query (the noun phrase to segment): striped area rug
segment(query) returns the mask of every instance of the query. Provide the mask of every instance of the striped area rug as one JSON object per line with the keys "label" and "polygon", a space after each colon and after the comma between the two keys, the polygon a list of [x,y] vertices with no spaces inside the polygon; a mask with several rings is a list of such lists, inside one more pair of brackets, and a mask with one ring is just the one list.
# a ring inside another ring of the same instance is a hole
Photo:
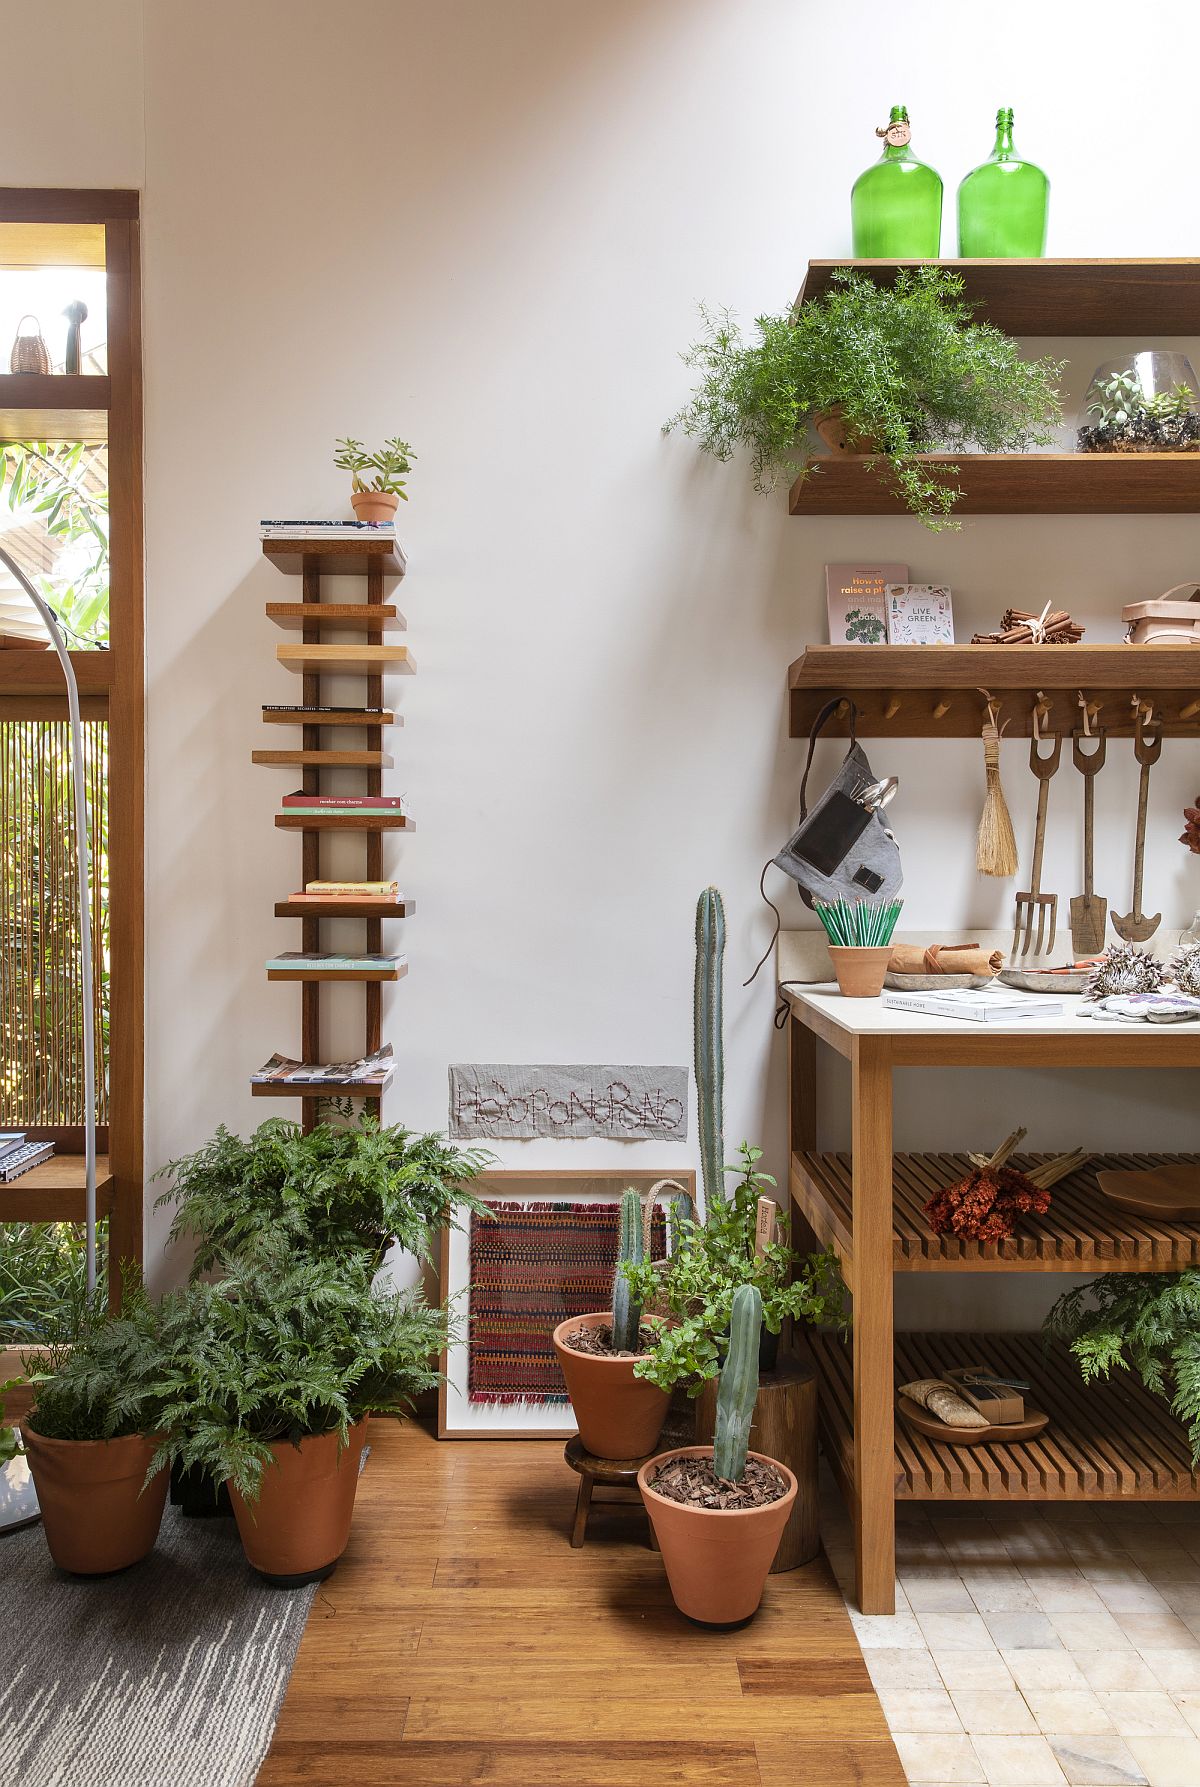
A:
{"label": "striped area rug", "polygon": [[0,1536],[0,1785],[22,1787],[250,1787],[267,1751],[314,1590],[281,1591],[264,1584],[247,1566],[233,1519],[187,1520],[168,1505],[156,1549],[144,1562],[117,1576],[90,1581],[63,1576],[52,1565],[40,1525]]}

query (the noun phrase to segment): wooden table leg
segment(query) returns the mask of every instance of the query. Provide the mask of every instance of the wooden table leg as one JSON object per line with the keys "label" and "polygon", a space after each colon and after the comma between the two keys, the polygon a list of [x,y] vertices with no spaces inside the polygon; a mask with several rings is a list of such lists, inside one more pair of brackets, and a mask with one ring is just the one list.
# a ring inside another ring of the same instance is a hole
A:
{"label": "wooden table leg", "polygon": [[590,1473],[582,1472],[580,1476],[573,1526],[570,1543],[573,1548],[580,1548],[584,1543],[594,1481]]}
{"label": "wooden table leg", "polygon": [[816,1056],[817,1040],[815,1033],[801,1022],[793,1013],[788,1020],[789,1148],[791,1153],[814,1151],[817,1146]]}
{"label": "wooden table leg", "polygon": [[865,1613],[890,1614],[895,1611],[895,1567],[892,1174],[892,1071],[887,1039],[858,1037],[852,1059],[852,1257],[855,1471],[856,1579],[859,1608]]}

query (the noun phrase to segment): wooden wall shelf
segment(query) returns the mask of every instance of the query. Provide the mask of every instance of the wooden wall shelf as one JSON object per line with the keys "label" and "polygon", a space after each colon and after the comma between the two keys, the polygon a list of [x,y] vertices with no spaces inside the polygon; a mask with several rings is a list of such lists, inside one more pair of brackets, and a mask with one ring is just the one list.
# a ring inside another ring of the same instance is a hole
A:
{"label": "wooden wall shelf", "polygon": [[278,828],[306,832],[339,831],[380,832],[387,830],[415,830],[415,820],[401,813],[389,812],[358,814],[333,813],[317,815],[285,812],[276,815],[275,823]]}
{"label": "wooden wall shelf", "polygon": [[[44,1222],[55,1221],[84,1222],[86,1213],[85,1163],[83,1155],[57,1154],[10,1183],[0,1185],[0,1221]],[[97,1215],[108,1216],[113,1209],[114,1179],[107,1154],[97,1156]]]}
{"label": "wooden wall shelf", "polygon": [[339,673],[369,676],[392,673],[410,674],[416,671],[409,648],[404,646],[317,644],[279,645],[276,650],[277,659],[285,668],[300,674],[332,674]]}
{"label": "wooden wall shelf", "polygon": [[[1054,1186],[1049,1213],[1022,1226],[1011,1239],[989,1245],[934,1234],[922,1209],[932,1192],[965,1175],[971,1168],[966,1154],[900,1153],[893,1160],[893,1268],[896,1272],[1021,1270],[1043,1272],[1172,1272],[1200,1264],[1200,1224],[1156,1222],[1122,1213],[1105,1200],[1096,1181],[1097,1170],[1149,1168],[1173,1160],[1197,1161],[1200,1157],[1141,1154],[1099,1156]],[[852,1261],[851,1160],[850,1155],[806,1152],[792,1155],[790,1183],[793,1198],[824,1245],[833,1245],[848,1268]],[[1019,1154],[1013,1164],[1028,1165],[1049,1156]]]}
{"label": "wooden wall shelf", "polygon": [[302,749],[277,751],[264,749],[252,751],[252,763],[263,766],[284,766],[389,768],[393,767],[393,758],[385,752],[373,750]]}
{"label": "wooden wall shelf", "polygon": [[390,1083],[390,1079],[383,1085],[375,1084],[365,1085],[354,1082],[324,1082],[316,1087],[276,1082],[252,1083],[251,1088],[252,1095],[258,1097],[282,1097],[299,1098],[305,1101],[306,1106],[315,1104],[320,1100],[332,1098],[361,1098],[376,1101],[380,1100]]}
{"label": "wooden wall shelf", "polygon": [[[941,467],[957,466],[957,474],[946,473],[944,481],[963,493],[955,505],[954,514],[1102,514],[1191,513],[1200,511],[1200,453],[1030,453],[1020,454],[922,455],[923,464],[935,472]],[[791,515],[904,515],[908,511],[900,496],[869,467],[870,459],[865,455],[819,456],[805,460],[811,475],[797,479],[790,490],[789,507]]]}
{"label": "wooden wall shelf", "polygon": [[[0,695],[43,696],[61,697],[65,704],[65,684],[57,655],[51,648],[39,649],[0,650]],[[71,650],[69,654],[82,699],[92,696],[107,695],[113,684],[113,652],[104,648],[93,650]]]}
{"label": "wooden wall shelf", "polygon": [[100,442],[108,439],[108,411],[111,399],[110,378],[103,375],[24,374],[0,373],[0,440],[34,440],[52,442]]}
{"label": "wooden wall shelf", "polygon": [[[945,1369],[986,1359],[993,1368],[1031,1383],[1030,1402],[1051,1416],[1045,1431],[1030,1442],[969,1447],[954,1446],[916,1435],[896,1417],[893,1473],[896,1500],[1114,1500],[1195,1501],[1197,1492],[1182,1424],[1128,1372],[1085,1385],[1077,1361],[1060,1345],[1046,1351],[1042,1335],[899,1334],[895,1336],[895,1384],[941,1374]],[[828,1455],[843,1488],[853,1480],[853,1385],[849,1350],[835,1335],[808,1335],[821,1383],[820,1421]]]}
{"label": "wooden wall shelf", "polygon": [[275,902],[274,912],[276,917],[294,917],[303,919],[324,918],[362,918],[382,920],[412,916],[416,909],[416,900],[404,900],[385,905],[367,901],[357,901],[347,898],[319,901],[312,900]]}
{"label": "wooden wall shelf", "polygon": [[403,630],[408,626],[404,615],[392,604],[387,604],[297,603],[267,602],[265,611],[268,618],[284,630],[302,630],[308,626],[349,630]]}
{"label": "wooden wall shelf", "polygon": [[406,570],[405,554],[392,534],[380,534],[348,542],[343,540],[273,538],[261,541],[264,556],[286,574],[369,575],[403,577]]}
{"label": "wooden wall shelf", "polygon": [[408,972],[407,962],[399,961],[385,967],[357,970],[325,970],[309,967],[286,970],[267,968],[267,981],[282,981],[313,984],[331,984],[342,983],[353,984],[394,982],[405,977]]}
{"label": "wooden wall shelf", "polygon": [[262,713],[264,723],[324,727],[356,726],[368,730],[378,730],[384,727],[398,727],[404,724],[403,717],[395,715],[391,710],[383,710],[370,718],[355,714],[323,714],[308,716],[301,713],[274,711],[264,706]]}
{"label": "wooden wall shelf", "polygon": [[850,266],[885,284],[892,284],[898,267],[937,266],[962,275],[966,297],[978,303],[977,316],[1013,335],[1072,336],[1193,336],[1200,325],[1200,259],[1022,259],[921,261],[877,260],[811,260],[796,304],[819,298],[828,289],[833,269]]}
{"label": "wooden wall shelf", "polygon": [[[1170,732],[1186,736],[1200,735],[1200,649],[1180,647],[1080,644],[1045,646],[810,646],[789,668],[790,736],[807,737],[820,707],[835,696],[851,696],[859,710],[858,730],[862,735],[900,737],[979,737],[984,705],[983,687],[1002,703],[1001,719],[1008,721],[1005,738],[1030,736],[1037,693],[1044,692],[1050,713],[1042,729],[1070,732],[1080,725],[1079,691],[1100,708],[1094,720],[1113,737],[1132,737],[1134,729],[1133,693],[1149,701]],[[828,722],[832,736],[848,736],[849,712]]]}

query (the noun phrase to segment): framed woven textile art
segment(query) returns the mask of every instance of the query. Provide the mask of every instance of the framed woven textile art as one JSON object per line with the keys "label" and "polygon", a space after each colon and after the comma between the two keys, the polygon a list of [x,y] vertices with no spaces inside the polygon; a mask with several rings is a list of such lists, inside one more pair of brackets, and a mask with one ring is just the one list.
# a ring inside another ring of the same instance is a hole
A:
{"label": "framed woven textile art", "polygon": [[[661,1178],[677,1179],[695,1197],[695,1173],[667,1167],[652,1171],[498,1171],[486,1173],[471,1186],[488,1207],[488,1217],[470,1216],[463,1230],[442,1233],[439,1291],[455,1301],[461,1339],[442,1356],[445,1379],[439,1390],[438,1433],[441,1438],[568,1437],[577,1430],[551,1341],[553,1330],[570,1316],[610,1308],[621,1193],[630,1185],[644,1193]],[[665,1218],[656,1216],[654,1250],[660,1257],[666,1246]]]}

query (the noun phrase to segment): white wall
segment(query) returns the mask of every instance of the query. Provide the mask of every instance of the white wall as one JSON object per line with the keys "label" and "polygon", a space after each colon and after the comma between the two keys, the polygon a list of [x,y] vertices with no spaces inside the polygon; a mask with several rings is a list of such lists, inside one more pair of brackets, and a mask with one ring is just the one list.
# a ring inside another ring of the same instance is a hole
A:
{"label": "white wall", "polygon": [[[676,353],[693,337],[700,298],[749,314],[789,302],[808,258],[848,251],[848,186],[877,150],[872,129],[897,99],[910,106],[917,149],[954,185],[989,148],[996,105],[1016,106],[1019,141],[1052,175],[1052,254],[1195,253],[1190,110],[1123,82],[1118,115],[1102,104],[1128,23],[1116,4],[969,8],[942,0],[839,8],[792,0],[365,0],[349,11],[311,0],[145,7],[127,0],[33,11],[3,0],[5,47],[18,42],[27,85],[6,99],[6,179],[15,184],[140,182],[144,152],[148,552],[148,1163],[196,1145],[220,1120],[244,1129],[260,1118],[246,1076],[271,1050],[297,1041],[299,994],[263,981],[263,957],[298,941],[270,910],[297,883],[297,844],[271,828],[286,773],[249,767],[262,701],[292,698],[261,604],[286,592],[257,549],[260,514],[340,514],[346,493],[329,460],[335,434],[406,434],[421,454],[403,526],[412,568],[400,594],[420,675],[400,686],[394,787],[410,793],[420,830],[387,850],[421,912],[404,930],[413,970],[384,1006],[401,1069],[386,1112],[417,1126],[444,1124],[448,1060],[689,1060],[692,907],[701,885],[721,885],[731,917],[727,978],[728,1137],[757,1136],[783,1167],[782,1062],[769,981],[739,987],[769,933],[757,872],[791,827],[802,747],[786,737],[785,670],[807,641],[824,639],[824,562],[897,558],[954,588],[960,636],[1053,593],[1101,640],[1119,637],[1118,608],[1198,571],[1196,518],[979,518],[938,539],[908,519],[788,519],[785,500],[754,497],[744,468],[716,466],[658,428],[689,387]],[[903,1078],[897,1127],[903,1145],[979,1145],[1027,1121],[1033,1143],[1186,1144],[1193,1129],[1188,1083],[1176,1076]],[[972,848],[983,783],[977,747],[872,746],[875,763],[903,779],[894,817],[905,851],[909,924],[1003,922],[1012,888],[976,881]],[[1171,745],[1155,774],[1147,891],[1176,927],[1200,904],[1196,863],[1173,842],[1199,777],[1195,746]],[[1100,787],[1105,893],[1125,904],[1132,825],[1131,747],[1116,744]],[[1078,892],[1078,777],[1054,783],[1046,886]],[[635,1151],[601,1143],[506,1145],[505,1164],[620,1165]],[[1155,9],[1154,33],[1187,66],[1197,47],[1195,8],[1174,0]],[[1004,752],[1008,793],[1022,840],[1032,830],[1031,783],[1017,744]],[[904,1287],[914,1318],[950,1311],[946,1280]],[[326,1043],[352,1047],[359,1002],[345,990],[345,1022]],[[842,1139],[841,1086],[830,1076],[826,1136]],[[1074,386],[1108,349],[1080,343]],[[677,1151],[640,1147],[635,1158],[672,1165]]]}

